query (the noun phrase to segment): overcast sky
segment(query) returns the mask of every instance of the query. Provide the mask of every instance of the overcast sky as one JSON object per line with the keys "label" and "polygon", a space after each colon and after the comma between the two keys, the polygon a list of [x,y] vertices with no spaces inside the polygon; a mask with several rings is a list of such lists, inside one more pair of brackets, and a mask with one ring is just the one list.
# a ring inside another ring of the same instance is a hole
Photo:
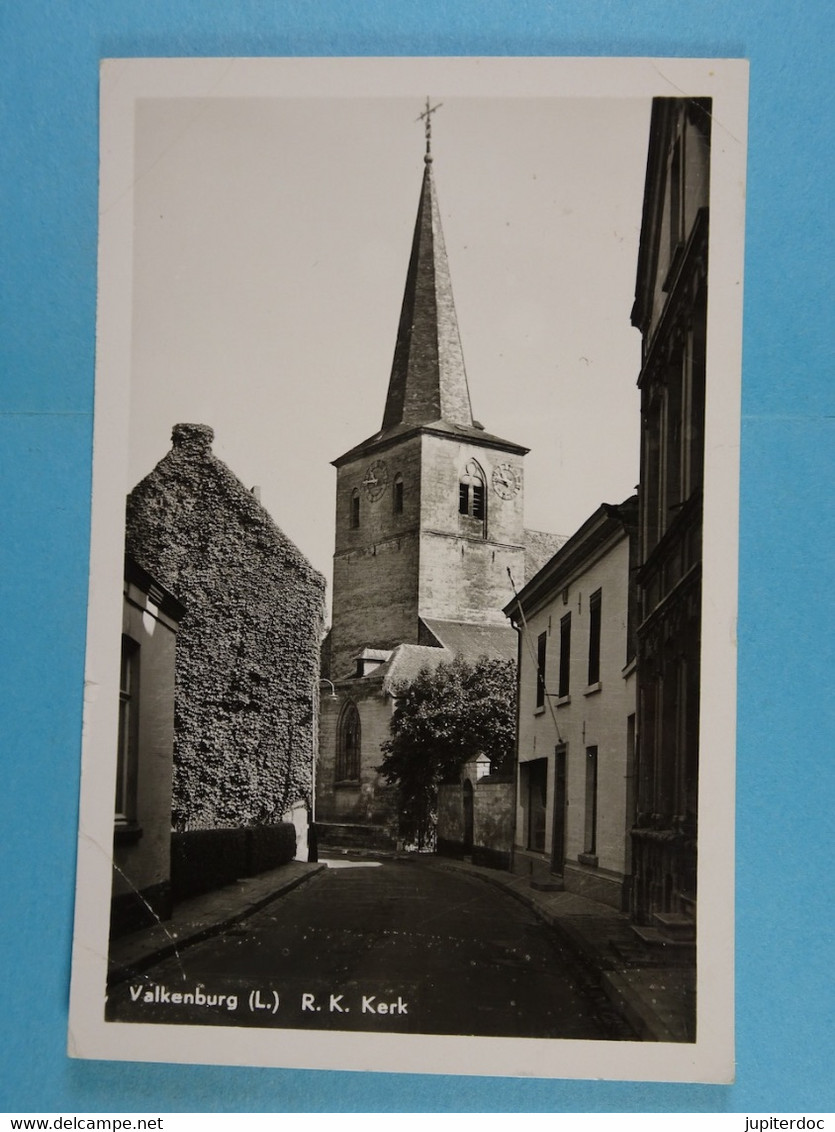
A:
{"label": "overcast sky", "polygon": [[[424,141],[420,100],[401,98],[237,98],[140,100],[136,117],[133,310],[129,479],[132,486],[167,452],[174,422],[210,423],[216,432],[214,451],[249,486],[260,485],[263,503],[281,527],[328,578],[333,548],[335,473],[329,462],[380,428],[422,176]],[[433,117],[434,171],[474,415],[490,431],[526,446],[526,524],[570,535],[601,502],[619,502],[632,492],[638,476],[640,338],[631,321],[650,111],[649,99],[445,98],[442,90],[430,93],[442,106]]]}

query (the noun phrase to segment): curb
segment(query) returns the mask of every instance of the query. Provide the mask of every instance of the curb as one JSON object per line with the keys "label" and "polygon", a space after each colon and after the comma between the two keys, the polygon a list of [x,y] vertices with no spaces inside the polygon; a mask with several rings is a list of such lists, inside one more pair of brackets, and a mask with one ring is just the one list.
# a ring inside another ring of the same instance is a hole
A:
{"label": "curb", "polygon": [[661,1041],[676,1041],[675,1037],[660,1017],[646,1007],[624,978],[615,971],[608,971],[600,966],[592,949],[587,946],[581,932],[563,923],[560,916],[542,907],[530,893],[507,882],[502,877],[496,877],[459,863],[453,859],[444,859],[443,862],[436,860],[432,864],[478,878],[502,890],[522,903],[537,915],[540,920],[557,933],[562,944],[568,948],[577,964],[596,985],[614,1013],[640,1040]]}
{"label": "curb", "polygon": [[202,942],[220,933],[227,928],[241,922],[273,901],[305,883],[326,868],[325,863],[319,863],[308,871],[286,881],[268,893],[246,904],[244,908],[221,919],[205,925],[163,944],[129,963],[125,962],[108,968],[107,987],[114,986],[195,944]]}

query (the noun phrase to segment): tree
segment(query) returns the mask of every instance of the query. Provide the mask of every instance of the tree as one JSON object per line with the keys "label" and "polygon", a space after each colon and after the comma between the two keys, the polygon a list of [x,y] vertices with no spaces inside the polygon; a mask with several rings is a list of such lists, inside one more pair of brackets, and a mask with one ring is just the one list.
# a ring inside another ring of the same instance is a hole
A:
{"label": "tree", "polygon": [[491,773],[507,773],[512,769],[516,731],[516,667],[514,662],[482,658],[472,664],[460,659],[422,670],[414,680],[396,689],[397,705],[390,724],[391,738],[382,744],[385,757],[378,770],[386,780],[398,787],[401,837],[424,848],[434,831],[439,784],[457,778],[463,763],[483,752],[491,761]]}

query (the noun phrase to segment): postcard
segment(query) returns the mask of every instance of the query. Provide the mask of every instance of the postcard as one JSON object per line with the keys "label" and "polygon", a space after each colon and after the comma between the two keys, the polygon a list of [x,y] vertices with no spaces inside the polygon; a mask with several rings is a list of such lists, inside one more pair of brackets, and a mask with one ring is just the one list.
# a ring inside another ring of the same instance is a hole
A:
{"label": "postcard", "polygon": [[75,1057],[426,1073],[723,1082],[733,1080],[733,859],[736,585],[747,66],[742,60],[400,58],[396,59],[111,59],[102,63],[97,356],[88,641],[69,1051]]}

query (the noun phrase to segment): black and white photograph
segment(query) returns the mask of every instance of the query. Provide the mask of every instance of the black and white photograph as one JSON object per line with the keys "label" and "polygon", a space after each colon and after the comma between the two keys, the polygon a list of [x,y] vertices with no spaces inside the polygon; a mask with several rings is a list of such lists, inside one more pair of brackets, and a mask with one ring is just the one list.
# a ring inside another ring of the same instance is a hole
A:
{"label": "black and white photograph", "polygon": [[99,266],[91,572],[70,1045],[75,1056],[323,1068],[719,1082],[733,1079],[733,849],[736,569],[747,67],[741,61],[568,59],[110,60],[102,64]]}

